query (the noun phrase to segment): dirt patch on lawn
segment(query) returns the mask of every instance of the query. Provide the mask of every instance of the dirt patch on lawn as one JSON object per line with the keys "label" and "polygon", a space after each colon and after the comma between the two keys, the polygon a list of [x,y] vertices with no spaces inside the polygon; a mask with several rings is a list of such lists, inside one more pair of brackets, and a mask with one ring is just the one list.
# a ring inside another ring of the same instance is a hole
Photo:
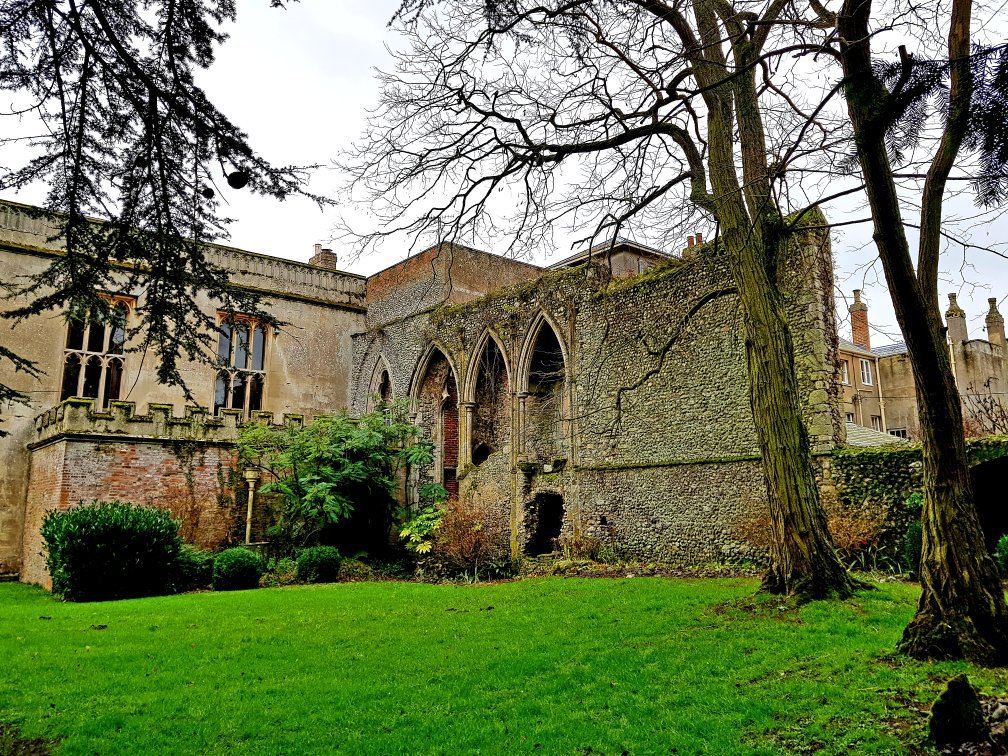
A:
{"label": "dirt patch on lawn", "polygon": [[22,735],[20,729],[13,725],[0,723],[0,753],[4,756],[47,756],[53,753],[58,742],[40,738],[27,738]]}

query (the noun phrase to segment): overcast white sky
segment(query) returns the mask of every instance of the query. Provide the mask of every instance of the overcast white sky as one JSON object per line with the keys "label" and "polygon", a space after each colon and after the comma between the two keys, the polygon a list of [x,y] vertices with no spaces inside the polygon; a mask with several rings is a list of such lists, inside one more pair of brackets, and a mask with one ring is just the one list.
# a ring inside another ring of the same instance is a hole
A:
{"label": "overcast white sky", "polygon": [[[269,9],[267,0],[238,0],[238,22],[230,27],[231,38],[219,52],[217,63],[203,80],[209,94],[223,111],[251,135],[253,144],[276,164],[328,163],[360,134],[366,111],[378,101],[373,68],[391,66],[385,46],[397,43],[386,24],[398,5],[397,0],[303,0],[283,10]],[[339,243],[328,244],[337,210],[321,211],[309,201],[297,198],[283,203],[228,189],[221,181],[224,197],[230,204],[228,214],[237,219],[231,228],[231,244],[245,249],[303,261],[312,254],[314,242],[322,242],[342,253]],[[839,315],[846,317],[846,304],[840,296],[854,288],[863,288],[873,328],[873,346],[900,340],[880,265],[876,263],[870,223],[838,229],[833,235]],[[964,260],[961,246],[950,244],[946,252],[941,297],[944,304],[948,292],[957,292],[967,315],[971,337],[984,338],[983,320],[987,310],[987,297],[996,296],[1005,315],[1008,292],[1008,261],[987,252],[970,251]],[[1008,252],[1008,220],[1000,216],[969,225],[969,241]],[[403,257],[407,251],[385,248],[382,253],[354,261],[341,256],[343,269],[370,275]],[[313,177],[312,190],[332,197],[340,185],[340,178],[333,169],[322,169]],[[833,221],[862,217],[867,214],[849,205],[825,209]],[[975,212],[967,200],[952,206],[951,213],[969,217]],[[849,337],[849,325],[843,322],[840,335]],[[39,201],[42,197],[20,197],[25,202]]]}

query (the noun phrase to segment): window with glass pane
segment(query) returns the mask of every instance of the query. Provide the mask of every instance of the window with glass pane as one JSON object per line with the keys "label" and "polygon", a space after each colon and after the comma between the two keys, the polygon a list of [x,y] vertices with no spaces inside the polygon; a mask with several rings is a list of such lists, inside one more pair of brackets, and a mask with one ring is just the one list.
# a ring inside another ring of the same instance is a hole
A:
{"label": "window with glass pane", "polygon": [[870,361],[865,359],[861,359],[860,363],[861,381],[863,385],[873,385],[872,365]]}
{"label": "window with glass pane", "polygon": [[117,298],[110,301],[109,309],[100,313],[89,313],[86,318],[72,317],[68,319],[60,394],[60,401],[75,397],[95,399],[95,409],[106,409],[111,401],[120,400],[123,384],[125,347],[130,304]]}
{"label": "window with glass pane", "polygon": [[215,382],[214,405],[215,415],[224,409],[239,411],[244,418],[248,418],[250,413],[263,409],[265,390],[265,373],[267,333],[265,326],[254,320],[241,317],[230,319],[222,313],[219,329],[218,358],[222,367],[219,371]]}

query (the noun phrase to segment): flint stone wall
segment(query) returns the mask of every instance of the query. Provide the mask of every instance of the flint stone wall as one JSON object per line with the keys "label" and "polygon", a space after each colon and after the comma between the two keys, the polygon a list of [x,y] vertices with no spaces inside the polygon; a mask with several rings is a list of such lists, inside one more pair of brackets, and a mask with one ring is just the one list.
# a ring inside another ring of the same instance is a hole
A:
{"label": "flint stone wall", "polygon": [[[708,245],[656,269],[629,279],[612,279],[604,268],[591,265],[543,273],[533,280],[460,304],[426,302],[418,312],[413,294],[397,300],[394,291],[383,290],[382,317],[369,315],[369,329],[355,337],[354,409],[364,411],[380,370],[389,370],[395,398],[415,401],[431,349],[444,353],[455,374],[465,411],[460,413],[460,496],[476,496],[489,512],[510,511],[511,546],[517,554],[529,538],[523,531],[524,512],[538,493],[558,493],[565,501],[563,536],[594,537],[615,533],[621,547],[638,555],[686,561],[747,557],[752,550],[736,536],[747,518],[767,505],[749,399],[742,315],[725,257]],[[784,276],[785,307],[793,335],[805,421],[815,452],[828,453],[843,435],[836,384],[836,345],[829,244],[826,238],[810,233],[791,249]],[[508,368],[508,442],[477,470],[471,465],[473,417],[481,415],[477,364],[489,337],[498,341]],[[564,353],[566,379],[563,384],[561,444],[539,444],[534,397],[528,396],[531,356],[540,327],[553,329]]]}

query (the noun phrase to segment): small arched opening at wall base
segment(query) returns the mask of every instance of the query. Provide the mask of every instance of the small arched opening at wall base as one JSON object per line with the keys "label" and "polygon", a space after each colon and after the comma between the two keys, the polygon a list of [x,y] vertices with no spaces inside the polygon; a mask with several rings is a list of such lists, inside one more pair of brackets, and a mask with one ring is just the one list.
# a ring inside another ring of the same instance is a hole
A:
{"label": "small arched opening at wall base", "polygon": [[994,550],[1001,535],[1008,533],[1008,502],[1004,494],[1005,483],[1008,479],[1008,456],[984,462],[972,467],[970,471],[976,509],[984,535],[985,545],[990,552]]}
{"label": "small arched opening at wall base", "polygon": [[556,550],[563,523],[564,513],[563,497],[555,493],[538,493],[525,507],[525,531],[526,535],[525,554],[529,556],[536,556],[552,553]]}

